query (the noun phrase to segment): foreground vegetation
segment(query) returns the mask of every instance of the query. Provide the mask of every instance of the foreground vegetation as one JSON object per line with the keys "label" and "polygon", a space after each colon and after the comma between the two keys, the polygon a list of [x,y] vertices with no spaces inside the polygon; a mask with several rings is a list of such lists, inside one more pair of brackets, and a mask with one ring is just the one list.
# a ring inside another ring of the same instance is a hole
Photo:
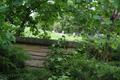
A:
{"label": "foreground vegetation", "polygon": [[[101,63],[101,53],[97,50],[102,50],[102,48],[101,47],[97,48],[94,47],[99,44],[93,43],[93,39],[90,39],[90,41],[81,41],[78,47],[73,51],[66,52],[64,48],[60,45],[58,44],[54,44],[50,47],[51,51],[49,55],[47,55],[46,60],[47,60],[44,64],[44,68],[35,68],[31,70],[27,68],[24,61],[26,60],[30,60],[31,59],[29,55],[26,54],[25,50],[21,49],[23,48],[15,47],[11,47],[9,51],[7,51],[3,49],[0,51],[4,52],[2,56],[3,60],[6,59],[6,61],[2,62],[2,64],[0,66],[0,78],[6,78],[10,80],[101,80],[119,80],[120,78],[120,65],[119,56],[120,50],[118,45],[118,48],[116,50],[110,47],[110,54],[107,55],[110,55],[106,57],[106,59],[105,63]],[[9,56],[3,55],[6,54],[4,53],[9,54]],[[60,41],[62,40],[61,38]],[[68,55],[70,56],[65,56]]]}

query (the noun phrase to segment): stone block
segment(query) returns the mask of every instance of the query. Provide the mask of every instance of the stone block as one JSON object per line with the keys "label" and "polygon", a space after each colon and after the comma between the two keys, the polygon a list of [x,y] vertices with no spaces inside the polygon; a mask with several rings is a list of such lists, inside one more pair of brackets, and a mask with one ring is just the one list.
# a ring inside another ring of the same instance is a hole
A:
{"label": "stone block", "polygon": [[40,45],[29,44],[19,43],[15,43],[14,46],[22,47],[23,49],[28,50],[36,51],[40,51]]}
{"label": "stone block", "polygon": [[26,66],[28,67],[26,68],[32,70],[33,68],[37,68],[35,67]]}
{"label": "stone block", "polygon": [[41,46],[40,51],[43,52],[49,52],[50,51],[49,46]]}
{"label": "stone block", "polygon": [[26,65],[32,67],[44,67],[43,64],[45,61],[41,60],[27,60],[29,61],[25,61]]}
{"label": "stone block", "polygon": [[48,56],[46,55],[50,53],[45,53],[37,51],[27,51],[27,54],[34,56],[41,56],[45,57]]}
{"label": "stone block", "polygon": [[46,57],[40,56],[32,56],[34,55],[30,56],[35,60],[45,60]]}
{"label": "stone block", "polygon": [[72,51],[74,51],[74,48],[67,48],[66,50],[67,52]]}
{"label": "stone block", "polygon": [[39,51],[47,53],[50,52],[50,49],[42,49]]}
{"label": "stone block", "polygon": [[49,49],[49,46],[39,46],[42,48]]}

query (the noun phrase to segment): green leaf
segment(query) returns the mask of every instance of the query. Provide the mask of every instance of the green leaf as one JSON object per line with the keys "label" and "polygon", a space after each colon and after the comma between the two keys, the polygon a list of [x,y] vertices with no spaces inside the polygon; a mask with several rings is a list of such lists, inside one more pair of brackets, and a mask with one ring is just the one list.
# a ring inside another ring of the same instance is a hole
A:
{"label": "green leaf", "polygon": [[116,25],[120,25],[120,20],[115,20],[114,23]]}
{"label": "green leaf", "polygon": [[25,0],[25,3],[29,2],[27,1],[29,0]]}
{"label": "green leaf", "polygon": [[62,61],[62,58],[58,58],[58,61]]}
{"label": "green leaf", "polygon": [[103,51],[101,50],[97,51],[101,53]]}
{"label": "green leaf", "polygon": [[5,44],[2,45],[3,49],[8,49],[9,47],[9,45],[8,44],[4,45]]}
{"label": "green leaf", "polygon": [[113,43],[109,45],[114,49],[117,49],[118,44]]}
{"label": "green leaf", "polygon": [[80,3],[82,1],[80,0],[76,0],[77,3]]}
{"label": "green leaf", "polygon": [[55,59],[53,58],[49,59],[53,62]]}
{"label": "green leaf", "polygon": [[10,40],[15,42],[16,40],[17,39],[13,36],[10,38],[12,39]]}
{"label": "green leaf", "polygon": [[119,2],[119,0],[113,0],[113,6],[117,9],[119,5],[120,0]]}
{"label": "green leaf", "polygon": [[[117,11],[120,12],[120,5],[118,6]],[[120,4],[120,3],[119,3]]]}
{"label": "green leaf", "polygon": [[66,79],[70,77],[63,75],[62,74],[62,79]]}
{"label": "green leaf", "polygon": [[12,33],[8,32],[7,31],[6,36],[9,40],[12,35]]}
{"label": "green leaf", "polygon": [[101,16],[95,15],[94,14],[93,18],[99,20],[101,19]]}
{"label": "green leaf", "polygon": [[97,4],[97,2],[93,2],[93,6],[96,6]]}
{"label": "green leaf", "polygon": [[105,22],[110,21],[108,17],[107,19],[106,17]]}
{"label": "green leaf", "polygon": [[96,42],[98,43],[106,43],[107,42],[107,38],[103,39],[101,39]]}
{"label": "green leaf", "polygon": [[85,47],[85,44],[83,44],[83,47]]}
{"label": "green leaf", "polygon": [[97,41],[97,39],[94,39],[95,44]]}
{"label": "green leaf", "polygon": [[109,1],[105,0],[104,1],[104,3],[103,1],[105,9],[108,9],[110,6]]}
{"label": "green leaf", "polygon": [[106,25],[108,25],[112,24],[112,21],[108,21],[107,20]]}
{"label": "green leaf", "polygon": [[95,49],[98,49],[98,46],[95,46]]}
{"label": "green leaf", "polygon": [[48,78],[48,80],[52,80],[52,78]]}

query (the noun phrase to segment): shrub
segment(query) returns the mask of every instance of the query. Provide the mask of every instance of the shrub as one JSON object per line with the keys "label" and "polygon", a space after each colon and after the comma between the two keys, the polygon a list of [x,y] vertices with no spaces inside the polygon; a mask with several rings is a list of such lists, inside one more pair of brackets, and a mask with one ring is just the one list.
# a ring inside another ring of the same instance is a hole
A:
{"label": "shrub", "polygon": [[69,67],[70,68],[66,69],[66,73],[67,72],[70,74],[68,75],[70,78],[70,80],[97,80],[97,75],[95,75],[94,71],[96,70],[95,65],[96,64],[93,64],[98,62],[95,60],[90,60],[86,59],[85,55],[86,56],[85,54],[83,58],[82,56],[80,57],[79,55],[79,58],[70,60],[69,63],[65,63],[67,67],[68,65]]}
{"label": "shrub", "polygon": [[56,47],[54,46],[56,45],[52,45],[51,47],[51,51],[50,54],[47,55],[47,59],[45,60],[47,60],[44,64],[45,67],[52,72],[53,72],[53,76],[56,76],[58,79],[58,77],[63,75],[65,73],[64,69],[61,68],[62,63],[66,61],[67,60],[67,56],[65,55],[67,55],[65,49],[61,48],[60,46]]}
{"label": "shrub", "polygon": [[98,44],[97,44],[85,41],[83,41],[79,43],[79,45],[75,50],[81,54],[86,53],[87,53],[87,57],[88,55],[90,59],[94,57],[96,57],[96,59],[101,59],[101,57],[102,53],[100,51],[102,50],[101,46],[100,48]]}
{"label": "shrub", "polygon": [[72,52],[66,52],[65,48],[63,48],[62,44],[61,46],[62,42],[61,44],[61,39],[57,41],[59,42],[57,44],[53,44],[50,48],[51,48],[50,54],[48,54],[46,60],[47,60],[44,64],[45,68],[51,71],[52,72],[54,73],[52,74],[51,78],[48,79],[59,80],[64,80],[68,79],[68,76],[65,75],[69,74],[65,71],[67,67],[68,66],[64,67],[63,67],[62,63],[68,62],[68,60],[74,58],[75,56],[74,57],[75,53],[71,51]]}
{"label": "shrub", "polygon": [[11,46],[9,50],[8,49],[4,49],[0,48],[0,54],[1,52],[0,59],[0,74],[13,80],[15,77],[15,73],[18,78],[19,75],[20,77],[23,72],[24,72],[24,68],[26,67],[25,61],[28,60],[32,59],[31,58],[26,52],[25,50],[19,47]]}
{"label": "shrub", "polygon": [[96,72],[98,77],[100,78],[98,79],[105,80],[120,80],[120,75],[119,77],[120,73],[120,67],[112,66],[108,64],[104,64],[106,65],[101,65],[97,70]]}
{"label": "shrub", "polygon": [[28,70],[25,72],[23,77],[18,77],[14,80],[46,80],[53,75],[52,74],[49,70],[48,70],[44,68],[33,68],[32,70]]}
{"label": "shrub", "polygon": [[110,63],[105,63],[103,64],[101,63],[97,60],[95,58],[89,59],[86,57],[86,53],[84,56],[79,56],[79,58],[69,60],[69,62],[62,63],[64,64],[62,65],[65,69],[66,66],[69,66],[66,68],[66,72],[70,74],[68,75],[67,75],[70,79],[71,80],[120,80],[120,75],[119,77],[120,73],[120,67],[118,67],[114,65],[115,66],[108,64]]}
{"label": "shrub", "polygon": [[120,67],[120,61],[112,61],[107,63],[111,65],[111,66],[115,66]]}
{"label": "shrub", "polygon": [[117,49],[114,49],[110,47],[109,47],[108,51],[109,49],[110,54],[114,61],[120,61],[120,43],[119,41]]}

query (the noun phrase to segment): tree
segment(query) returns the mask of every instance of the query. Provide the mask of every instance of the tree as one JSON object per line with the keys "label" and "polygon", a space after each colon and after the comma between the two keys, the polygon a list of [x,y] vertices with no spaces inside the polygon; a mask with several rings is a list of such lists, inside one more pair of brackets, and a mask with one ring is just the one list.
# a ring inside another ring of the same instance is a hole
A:
{"label": "tree", "polygon": [[54,27],[57,32],[59,32],[60,28],[61,30],[61,25],[59,21],[58,23],[54,23]]}
{"label": "tree", "polygon": [[[65,11],[67,11],[65,7],[69,6],[67,4],[68,0],[63,1],[61,0],[59,1],[55,0],[51,1],[47,0],[2,0],[2,2],[4,6],[5,4],[4,9],[1,13],[6,15],[5,18],[5,22],[9,22],[10,24],[14,24],[15,26],[19,26],[17,33],[18,36],[20,36],[21,32],[23,32],[25,28],[25,26],[27,26],[31,27],[31,31],[35,32],[33,31],[37,30],[36,24],[39,22],[37,21],[41,22],[41,26],[43,27],[47,25],[46,24],[48,25],[54,23],[55,20],[57,20],[58,15],[63,15],[61,14]],[[30,15],[35,12],[39,13],[38,14],[34,20]],[[26,24],[27,23],[29,24]]]}
{"label": "tree", "polygon": [[5,22],[5,18],[7,16],[1,12],[3,12],[7,11],[3,8],[5,8],[5,6],[1,0],[0,2],[0,49],[3,48],[4,49],[8,49],[10,44],[11,44],[11,41],[15,41],[15,37],[13,35],[15,34],[12,33],[13,27],[11,27],[12,25],[7,22]]}
{"label": "tree", "polygon": [[[120,1],[118,0],[98,0],[94,2],[91,2],[93,3],[89,5],[92,7],[95,7],[95,10],[93,10],[87,14],[86,15],[88,18],[89,23],[85,23],[86,25],[86,29],[88,29],[88,31],[94,34],[98,32],[104,34],[104,37],[96,41],[96,42],[101,43],[105,45],[104,48],[104,50],[102,60],[101,62],[104,63],[106,55],[108,51],[108,47],[109,45],[113,47],[114,48],[118,47],[117,46],[118,37],[117,36],[117,32],[118,34],[120,29],[119,26],[120,25],[119,22],[120,22],[119,17],[120,6],[119,5]],[[90,8],[89,6],[88,8]]]}
{"label": "tree", "polygon": [[74,16],[77,20],[79,22],[81,22],[85,29],[85,31],[86,31],[92,34],[99,33],[104,34],[104,37],[100,38],[102,39],[94,40],[97,42],[101,44],[101,42],[104,46],[104,49],[102,58],[101,62],[104,63],[106,55],[106,54],[108,51],[108,47],[109,45],[113,47],[114,48],[118,47],[117,46],[118,39],[117,34],[120,33],[119,30],[120,32],[119,24],[120,26],[119,21],[120,23],[119,17],[120,7],[119,5],[120,1],[118,0],[98,0],[90,2],[92,1],[90,0],[71,0],[73,3],[74,7],[76,11],[71,13],[73,17]]}
{"label": "tree", "polygon": [[58,22],[60,22],[62,26],[62,30],[63,30],[68,33],[70,33],[77,32],[75,33],[80,34],[81,30],[82,32],[84,28],[83,25],[82,25],[80,20],[77,20],[79,19],[75,17],[70,15],[64,15],[63,18],[59,17],[58,20]]}
{"label": "tree", "polygon": [[[107,38],[103,38],[98,41],[100,43],[101,43],[105,44],[103,56],[102,63],[105,61],[105,58],[108,51],[108,47],[109,45],[113,47],[114,48],[118,47],[117,46],[117,44],[118,38],[117,40],[118,36],[117,38],[117,33],[119,33],[119,15],[120,7],[119,5],[120,1],[118,0],[106,0],[104,1],[98,0],[98,4],[96,1],[95,4],[97,4],[96,7],[95,13],[93,14],[96,14],[92,17],[94,18],[93,21],[97,23],[94,24],[94,26],[96,26],[98,30],[102,32],[105,36]],[[101,19],[105,20],[104,21],[101,25]]]}

